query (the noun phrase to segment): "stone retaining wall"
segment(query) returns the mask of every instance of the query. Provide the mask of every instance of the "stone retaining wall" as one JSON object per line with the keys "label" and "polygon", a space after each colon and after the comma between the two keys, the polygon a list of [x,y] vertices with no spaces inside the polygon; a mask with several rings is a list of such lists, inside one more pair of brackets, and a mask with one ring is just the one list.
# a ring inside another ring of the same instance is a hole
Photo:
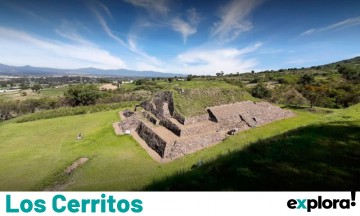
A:
{"label": "stone retaining wall", "polygon": [[184,124],[185,122],[185,117],[175,111],[174,110],[173,115],[172,117],[178,121],[179,123]]}
{"label": "stone retaining wall", "polygon": [[159,136],[152,130],[142,122],[140,122],[138,127],[137,127],[136,131],[141,138],[146,142],[148,146],[158,153],[161,157],[162,157],[166,156],[164,154],[167,143]]}
{"label": "stone retaining wall", "polygon": [[160,120],[156,118],[156,117],[149,113],[145,112],[144,113],[144,117],[149,120],[149,121],[155,125],[158,125],[160,121]]}
{"label": "stone retaining wall", "polygon": [[160,125],[164,126],[166,128],[175,134],[175,135],[180,136],[182,131],[181,130],[179,127],[168,119],[166,118],[162,118],[160,121]]}

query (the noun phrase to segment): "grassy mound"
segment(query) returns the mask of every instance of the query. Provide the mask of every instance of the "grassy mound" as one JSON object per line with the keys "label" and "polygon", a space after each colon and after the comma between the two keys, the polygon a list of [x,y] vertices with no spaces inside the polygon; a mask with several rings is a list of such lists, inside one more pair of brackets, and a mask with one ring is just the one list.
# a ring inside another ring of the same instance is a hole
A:
{"label": "grassy mound", "polygon": [[175,82],[171,85],[164,84],[163,87],[164,90],[171,90],[174,94],[174,99],[175,107],[176,111],[186,117],[204,114],[206,113],[206,107],[215,106],[223,104],[231,103],[239,101],[250,100],[254,101],[259,100],[254,98],[246,91],[242,87],[231,84],[225,81],[215,80],[194,80],[190,82],[186,81],[179,81]]}
{"label": "grassy mound", "polygon": [[241,89],[235,88],[226,88],[213,87],[209,88],[201,88],[187,89],[184,93],[180,94],[181,93],[175,93],[174,96],[175,109],[181,114],[186,117],[198,115],[206,113],[206,107],[214,106],[231,103],[239,101],[250,100],[255,100],[250,94],[246,92]]}

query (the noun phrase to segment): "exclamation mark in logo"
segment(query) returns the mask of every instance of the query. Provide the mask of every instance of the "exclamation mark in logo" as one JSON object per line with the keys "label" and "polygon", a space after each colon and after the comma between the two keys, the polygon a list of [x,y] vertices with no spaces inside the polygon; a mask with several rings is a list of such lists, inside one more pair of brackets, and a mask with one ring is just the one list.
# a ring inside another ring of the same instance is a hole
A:
{"label": "exclamation mark in logo", "polygon": [[356,205],[355,199],[356,191],[351,191],[351,201],[352,199],[351,205],[354,206]]}

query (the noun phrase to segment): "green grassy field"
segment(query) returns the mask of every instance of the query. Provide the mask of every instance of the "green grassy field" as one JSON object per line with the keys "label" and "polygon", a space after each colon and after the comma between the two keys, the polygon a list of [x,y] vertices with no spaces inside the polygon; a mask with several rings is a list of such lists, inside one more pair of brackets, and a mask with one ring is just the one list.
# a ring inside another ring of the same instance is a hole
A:
{"label": "green grassy field", "polygon": [[[260,145],[256,143],[285,133],[291,130],[311,125],[328,124],[332,122],[350,122],[359,128],[360,114],[360,104],[345,110],[336,110],[328,115],[324,112],[310,112],[306,110],[298,109],[294,110],[298,115],[293,118],[276,122],[238,134],[213,147],[195,153],[165,164],[161,164],[152,160],[142,148],[129,136],[115,136],[111,124],[119,119],[116,111],[108,111],[90,114],[64,117],[21,123],[10,121],[0,124],[0,190],[42,190],[52,185],[65,183],[64,190],[141,190],[145,188],[160,188],[148,185],[156,184],[179,174],[191,171],[191,167],[200,160],[216,164],[219,158],[227,158],[230,152],[246,150],[249,145]],[[70,175],[63,174],[64,169],[80,157],[89,157],[89,161]],[[76,135],[80,132],[84,134],[84,140],[76,141]],[[311,143],[304,143],[305,148],[311,148]],[[334,177],[342,177],[339,173],[333,172]],[[340,136],[339,139],[351,139]],[[357,147],[360,143],[355,139]],[[327,166],[326,159],[323,166]],[[270,141],[267,146],[273,145]],[[170,188],[165,186],[161,189]],[[317,136],[313,131],[312,135]],[[267,150],[272,148],[263,148]]]}
{"label": "green grassy field", "polygon": [[66,86],[61,86],[63,87],[53,88],[47,88],[42,90],[38,93],[31,90],[26,90],[24,91],[28,94],[26,96],[22,96],[20,91],[3,93],[0,94],[0,99],[13,100],[20,100],[33,99],[37,99],[47,97],[60,97],[64,95],[64,92],[69,88]]}

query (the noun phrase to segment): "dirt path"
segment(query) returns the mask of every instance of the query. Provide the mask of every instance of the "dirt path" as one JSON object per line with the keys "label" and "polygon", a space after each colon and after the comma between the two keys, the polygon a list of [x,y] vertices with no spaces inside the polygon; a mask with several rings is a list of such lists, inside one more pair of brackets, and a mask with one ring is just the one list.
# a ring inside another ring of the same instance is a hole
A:
{"label": "dirt path", "polygon": [[[54,185],[48,187],[43,191],[62,191],[70,185],[74,183],[74,181],[70,181],[68,178],[69,178],[69,177],[64,181],[59,182],[55,182]],[[71,175],[74,172],[82,165],[86,163],[89,159],[85,157],[82,157],[76,161],[71,165],[64,170],[64,174],[69,175],[67,176]]]}

